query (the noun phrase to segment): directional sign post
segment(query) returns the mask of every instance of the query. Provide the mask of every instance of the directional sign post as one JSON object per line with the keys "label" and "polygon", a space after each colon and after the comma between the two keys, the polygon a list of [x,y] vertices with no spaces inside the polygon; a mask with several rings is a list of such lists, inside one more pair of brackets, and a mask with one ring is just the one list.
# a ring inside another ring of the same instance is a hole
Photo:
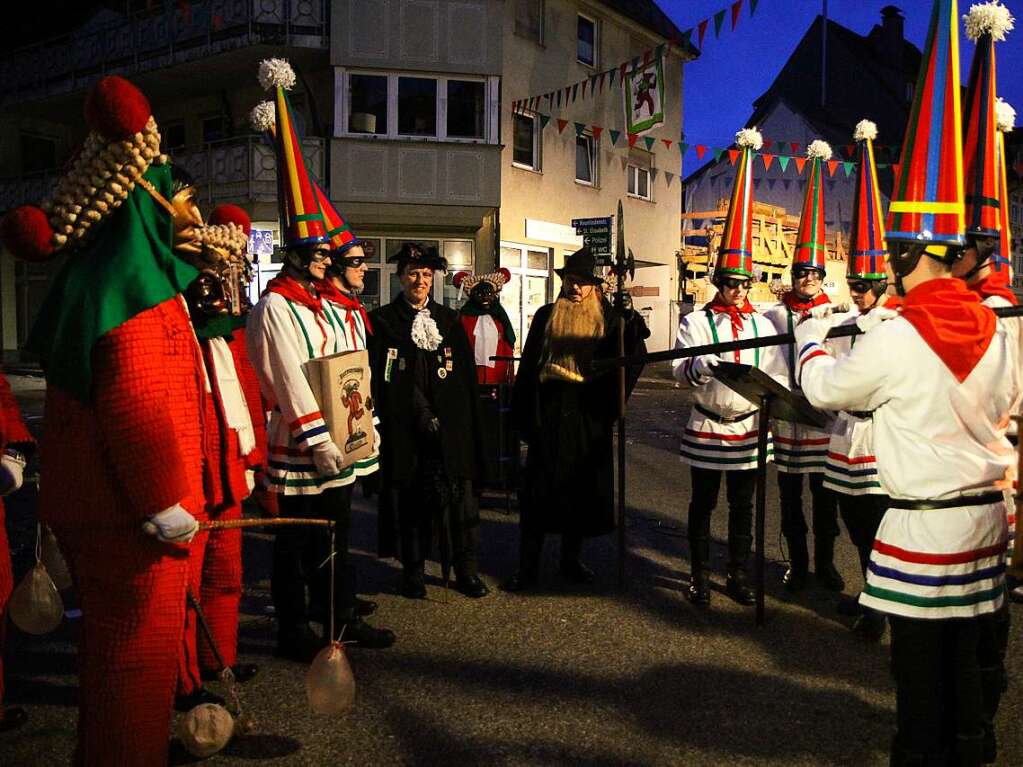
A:
{"label": "directional sign post", "polygon": [[582,237],[584,246],[588,247],[594,256],[597,263],[601,265],[610,265],[612,261],[612,228],[613,216],[572,219],[572,226],[576,229],[576,234]]}

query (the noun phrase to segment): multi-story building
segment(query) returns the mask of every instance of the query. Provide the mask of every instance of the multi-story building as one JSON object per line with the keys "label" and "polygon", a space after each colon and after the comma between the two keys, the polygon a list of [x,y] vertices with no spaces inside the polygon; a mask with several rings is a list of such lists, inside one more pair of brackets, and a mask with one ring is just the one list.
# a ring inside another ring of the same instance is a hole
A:
{"label": "multi-story building", "polygon": [[[502,297],[523,339],[534,310],[557,294],[556,268],[582,243],[569,226],[572,218],[614,214],[619,198],[624,201],[626,238],[641,267],[632,287],[636,307],[649,317],[658,345],[671,341],[680,201],[676,141],[681,135],[682,61],[696,54],[668,42],[682,35],[651,0],[209,0],[201,4],[131,3],[141,8],[129,15],[105,10],[63,39],[43,42],[0,56],[0,76],[13,85],[0,94],[0,209],[46,196],[59,168],[84,137],[80,106],[87,88],[105,74],[122,74],[137,83],[150,99],[166,152],[197,179],[204,208],[229,201],[246,207],[253,219],[252,247],[258,259],[256,294],[280,266],[273,148],[248,126],[248,112],[265,96],[255,79],[259,60],[272,56],[289,58],[299,76],[292,96],[308,165],[356,231],[367,240],[371,266],[364,300],[372,307],[396,296],[397,278],[387,260],[407,239],[435,245],[451,264],[447,279],[437,281],[436,297],[452,305],[457,299],[450,275],[461,269],[509,268],[514,277]],[[615,88],[558,110],[514,113],[514,101],[557,89],[639,56],[661,44],[664,55],[666,114],[652,147],[608,144],[609,130],[625,132],[621,90]],[[5,351],[22,345],[56,266],[16,264],[4,253],[0,257],[0,333]],[[558,119],[570,121],[568,130],[557,131]],[[577,136],[575,121],[587,127]]]}

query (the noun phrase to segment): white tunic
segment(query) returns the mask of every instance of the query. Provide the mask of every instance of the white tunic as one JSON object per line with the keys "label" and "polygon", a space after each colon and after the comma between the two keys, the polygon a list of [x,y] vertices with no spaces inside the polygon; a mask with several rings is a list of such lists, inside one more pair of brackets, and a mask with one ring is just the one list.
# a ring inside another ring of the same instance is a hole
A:
{"label": "white tunic", "polygon": [[[895,499],[948,499],[998,490],[1005,482],[1014,457],[1005,433],[1009,414],[1018,400],[1020,388],[1018,359],[1004,323],[1000,321],[988,349],[964,382],[960,383],[907,320],[899,318],[885,322],[859,338],[849,354],[838,361],[812,342],[800,351],[799,370],[803,391],[815,407],[874,411],[874,446],[881,483]],[[1007,527],[1004,501],[989,504],[925,510],[888,508],[877,533],[861,603],[881,611],[913,618],[938,619],[975,616],[993,612],[1003,604]]]}
{"label": "white tunic", "polygon": [[[794,422],[772,419],[771,425],[774,441],[774,460],[779,471],[792,474],[822,473],[825,469],[825,461],[830,440],[830,430],[815,428]],[[800,318],[799,313],[793,312],[782,301],[764,311],[764,316],[773,324],[775,333],[792,333]],[[779,347],[788,369],[788,380],[784,382],[793,391],[798,390],[795,366],[796,362],[794,345],[789,344]]]}
{"label": "white tunic", "polygon": [[[686,358],[673,361],[673,374],[683,387],[693,388],[693,402],[711,413],[728,418],[749,414],[748,418],[724,424],[693,408],[683,435],[680,450],[682,461],[695,467],[718,470],[744,470],[756,468],[759,427],[758,407],[716,379],[702,379],[696,376],[692,367],[695,358]],[[680,324],[675,348],[685,348],[721,342],[775,335],[774,326],[757,313],[743,315],[743,328],[737,335],[733,330],[728,314],[699,310],[687,315]],[[786,365],[776,345],[762,348],[742,350],[738,353],[728,352],[717,355],[723,360],[756,366],[783,383],[787,377]],[[769,460],[773,449],[768,441]]]}
{"label": "white tunic", "polygon": [[328,488],[354,483],[356,477],[376,471],[378,461],[375,455],[346,467],[340,474],[330,477],[320,476],[313,463],[311,448],[330,439],[328,431],[302,367],[308,360],[346,351],[347,337],[339,326],[337,317],[329,308],[321,315],[276,293],[268,292],[253,308],[246,329],[247,347],[264,396],[272,408],[268,429],[268,477],[272,491],[288,495],[315,495]]}

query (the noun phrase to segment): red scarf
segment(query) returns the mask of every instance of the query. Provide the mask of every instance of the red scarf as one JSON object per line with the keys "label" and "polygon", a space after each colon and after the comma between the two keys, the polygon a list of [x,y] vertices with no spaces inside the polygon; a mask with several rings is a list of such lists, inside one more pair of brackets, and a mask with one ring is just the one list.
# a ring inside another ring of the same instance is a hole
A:
{"label": "red scarf", "polygon": [[810,311],[813,307],[828,303],[830,303],[830,299],[823,291],[809,300],[804,300],[798,296],[794,290],[791,290],[782,296],[782,302],[794,313],[802,314]]}
{"label": "red scarf", "polygon": [[313,284],[322,298],[341,306],[346,310],[346,319],[351,329],[354,338],[356,334],[356,327],[351,313],[356,312],[361,315],[367,333],[372,334],[371,325],[367,313],[358,298],[340,290],[330,280],[320,280]]}
{"label": "red scarf", "polygon": [[873,308],[880,307],[892,310],[897,310],[901,308],[903,304],[903,299],[900,297],[895,295],[883,294]]}
{"label": "red scarf", "polygon": [[997,273],[990,270],[980,279],[968,285],[969,289],[979,295],[981,300],[996,296],[1008,301],[1011,306],[1019,304],[1015,295],[1008,286],[1008,273],[1007,269]]}
{"label": "red scarf", "polygon": [[318,296],[311,293],[296,280],[288,275],[281,274],[269,281],[264,292],[272,292],[280,295],[287,299],[300,304],[311,310],[314,314],[323,315],[322,301]]}
{"label": "red scarf", "polygon": [[915,287],[904,297],[901,313],[914,327],[928,345],[939,357],[960,382],[964,381],[986,352],[996,328],[995,314],[982,304],[979,296],[967,288],[961,280],[953,278],[935,278]]}
{"label": "red scarf", "polygon": [[711,302],[705,305],[704,310],[708,310],[719,314],[723,313],[729,315],[734,338],[738,339],[740,331],[743,329],[744,325],[743,315],[753,314],[755,310],[747,298],[742,306],[728,305],[724,302],[719,292]]}

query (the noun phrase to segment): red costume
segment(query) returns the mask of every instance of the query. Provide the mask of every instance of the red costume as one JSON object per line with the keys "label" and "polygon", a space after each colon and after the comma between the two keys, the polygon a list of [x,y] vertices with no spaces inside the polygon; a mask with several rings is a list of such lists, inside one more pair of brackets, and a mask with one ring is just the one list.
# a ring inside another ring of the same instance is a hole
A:
{"label": "red costume", "polygon": [[[511,359],[514,355],[514,347],[509,341],[500,323],[496,323],[498,334],[493,350],[493,354],[489,354],[490,349],[481,349],[482,354],[488,361],[490,356],[506,357],[510,359],[492,361],[492,367],[480,363],[480,355],[477,355],[476,370],[479,384],[511,384],[514,380],[514,367]],[[490,315],[472,316],[461,314],[460,319],[475,353],[479,340],[476,335],[477,326],[481,321],[486,322]]]}

